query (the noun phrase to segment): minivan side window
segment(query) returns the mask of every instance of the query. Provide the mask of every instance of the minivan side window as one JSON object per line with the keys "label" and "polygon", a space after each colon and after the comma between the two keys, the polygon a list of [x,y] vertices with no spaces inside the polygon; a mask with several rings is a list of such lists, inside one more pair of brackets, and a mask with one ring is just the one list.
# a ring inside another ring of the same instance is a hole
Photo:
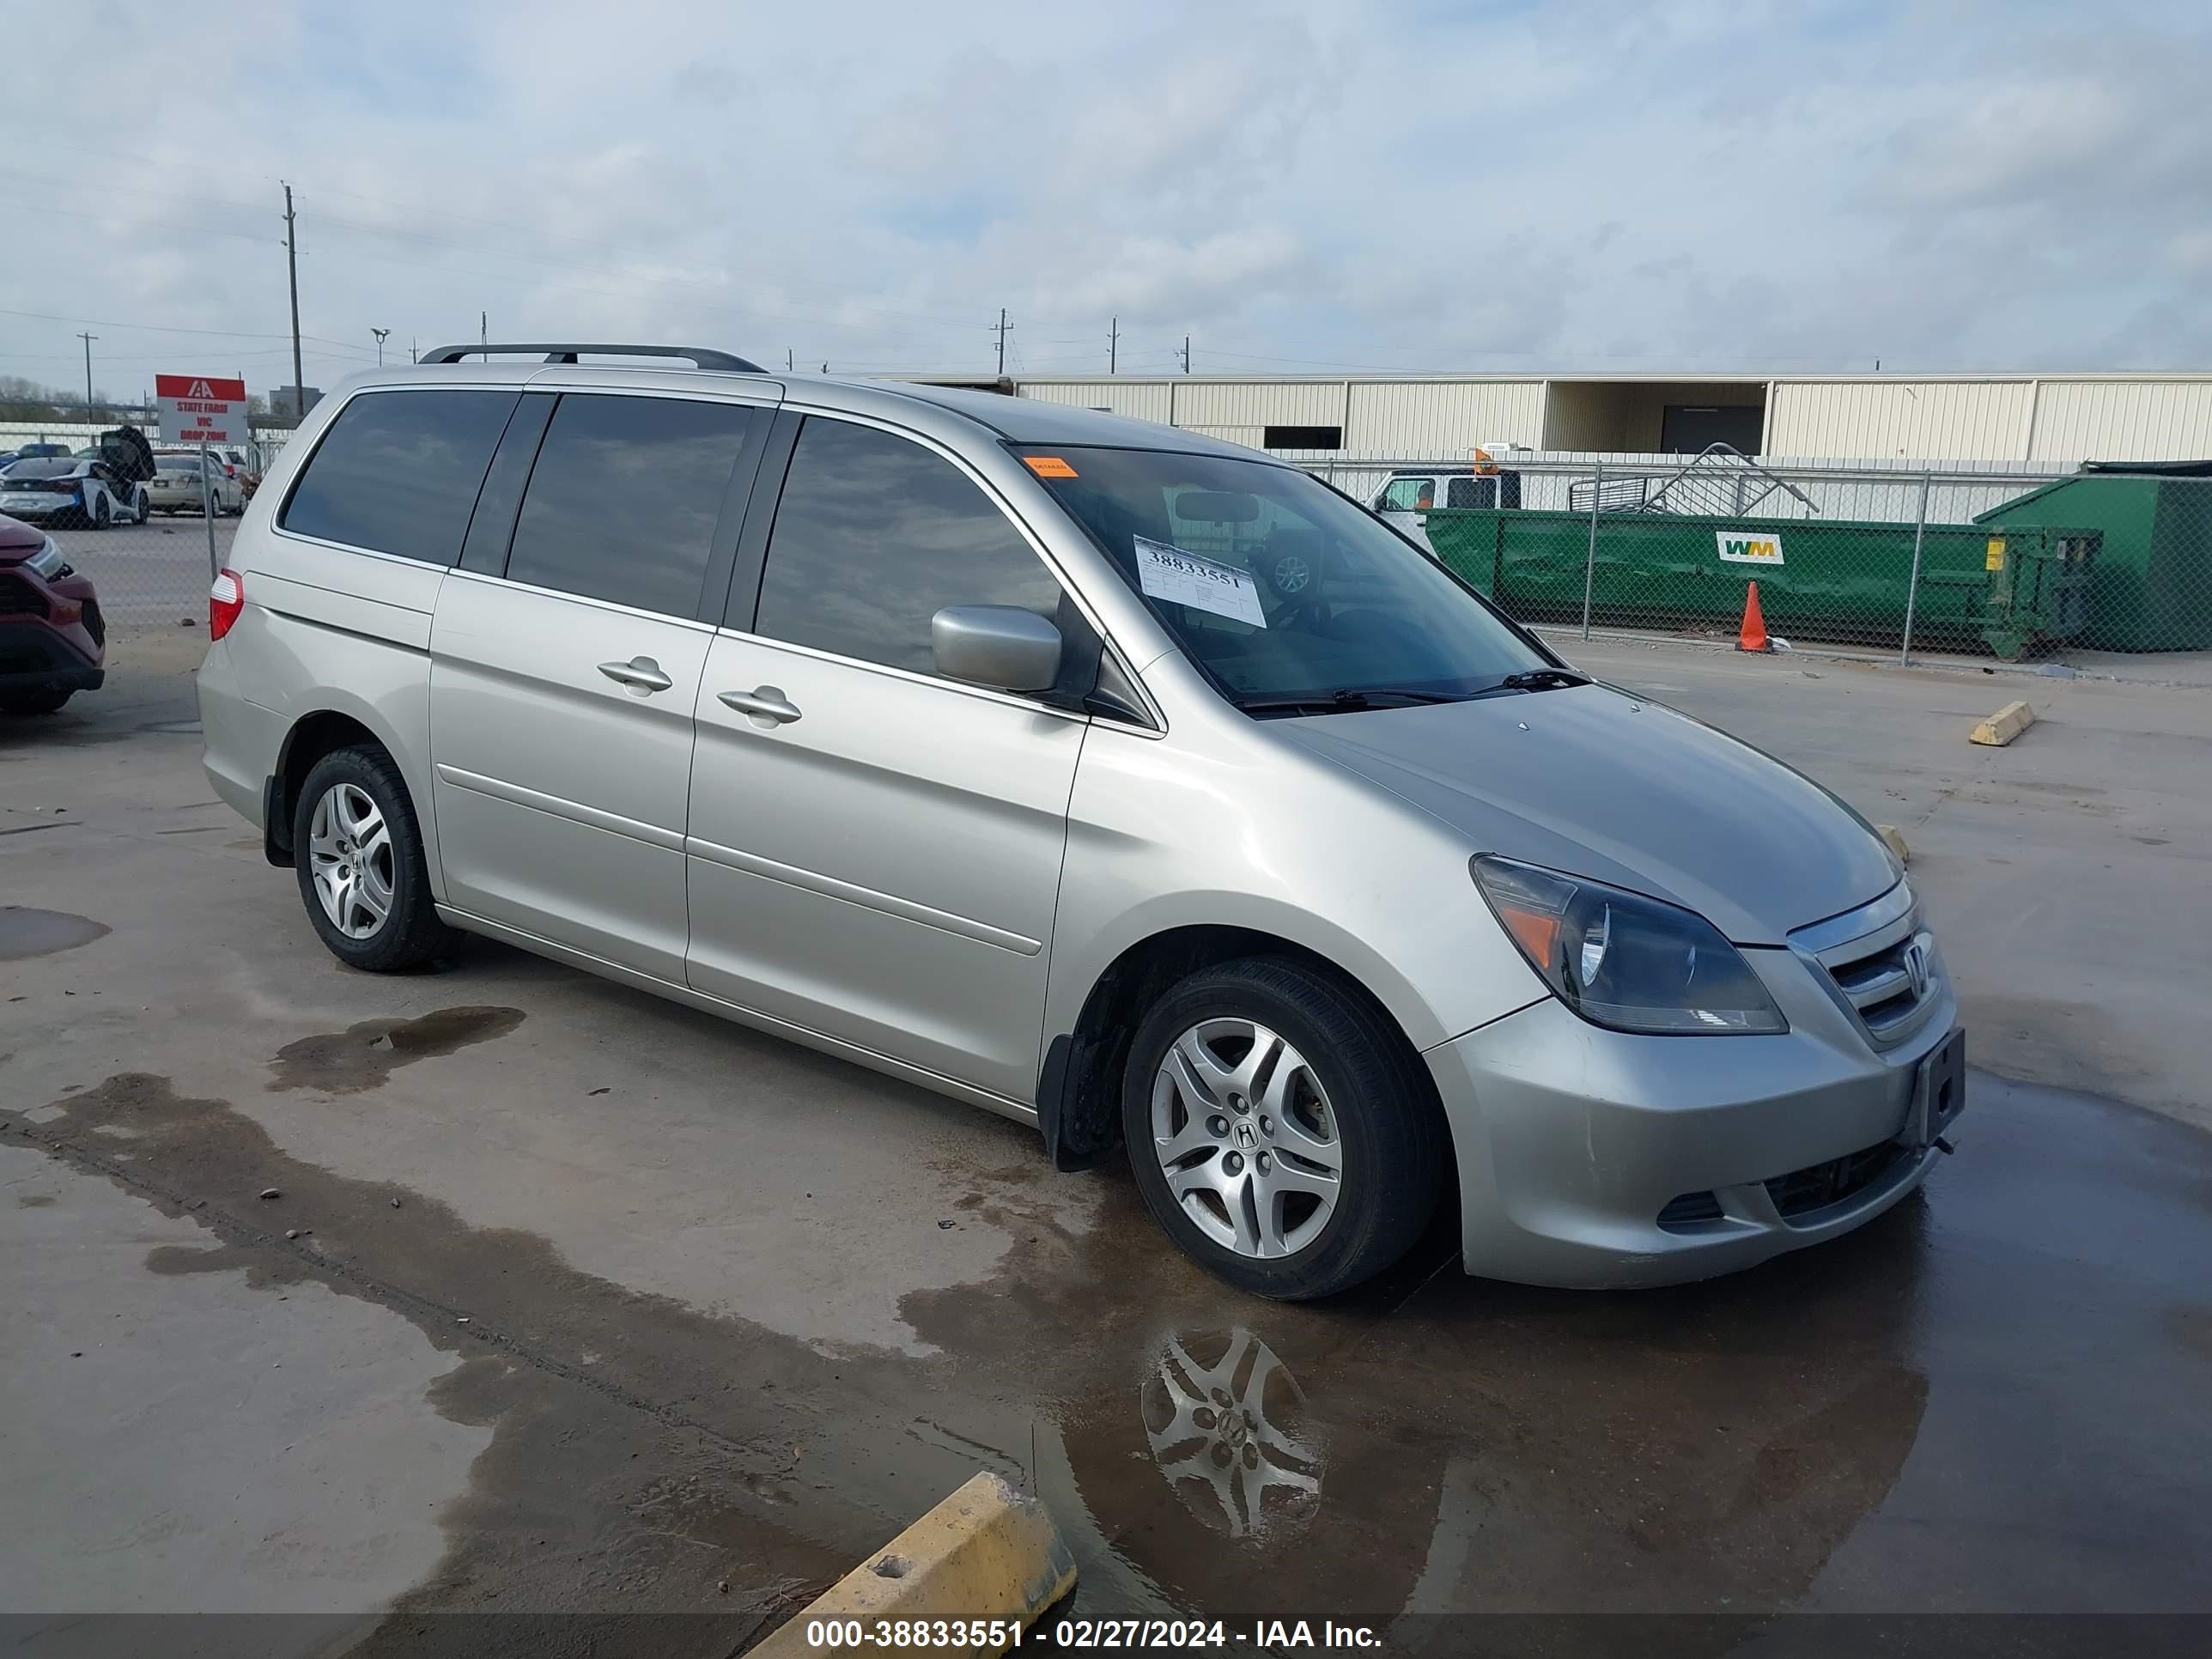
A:
{"label": "minivan side window", "polygon": [[480,485],[519,394],[512,390],[440,390],[363,392],[349,402],[310,457],[279,518],[280,527],[301,534],[448,567],[457,562]]}
{"label": "minivan side window", "polygon": [[695,617],[720,513],[753,417],[746,406],[678,398],[563,394],[544,438],[524,497],[506,572],[507,579],[680,617]]}
{"label": "minivan side window", "polygon": [[1062,594],[1059,583],[1001,509],[955,465],[917,444],[880,429],[811,416],[801,428],[780,500],[767,552],[755,631],[760,635],[898,668],[933,674],[932,617],[939,608],[967,605],[1016,605],[1054,617]]}

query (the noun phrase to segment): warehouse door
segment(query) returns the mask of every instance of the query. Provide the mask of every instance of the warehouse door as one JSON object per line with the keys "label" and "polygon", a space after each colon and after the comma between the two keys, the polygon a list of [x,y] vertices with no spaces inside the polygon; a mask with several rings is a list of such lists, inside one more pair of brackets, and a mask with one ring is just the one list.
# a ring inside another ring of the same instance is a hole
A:
{"label": "warehouse door", "polygon": [[1661,451],[1667,453],[1696,454],[1715,443],[1725,443],[1744,456],[1759,453],[1764,410],[1760,405],[1714,405],[1666,404],[1662,410]]}

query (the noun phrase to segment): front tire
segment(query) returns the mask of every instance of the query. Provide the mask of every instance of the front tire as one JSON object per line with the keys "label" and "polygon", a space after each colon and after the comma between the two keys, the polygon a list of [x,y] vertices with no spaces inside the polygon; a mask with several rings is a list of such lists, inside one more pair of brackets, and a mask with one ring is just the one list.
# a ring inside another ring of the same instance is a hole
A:
{"label": "front tire", "polygon": [[1446,1141],[1417,1057],[1385,1014],[1334,979],[1289,958],[1258,957],[1236,961],[1190,975],[1164,995],[1147,1013],[1133,1041],[1122,1093],[1125,1137],[1138,1185],[1152,1217],[1188,1256],[1238,1289],[1279,1300],[1303,1300],[1330,1295],[1374,1276],[1401,1258],[1430,1222],[1442,1185]]}
{"label": "front tire", "polygon": [[436,915],[418,822],[398,767],[381,748],[363,745],[331,751],[312,767],[295,801],[293,826],[294,860],[301,892],[311,921],[327,948],[343,963],[368,972],[399,972],[421,966],[451,951],[456,935]]}

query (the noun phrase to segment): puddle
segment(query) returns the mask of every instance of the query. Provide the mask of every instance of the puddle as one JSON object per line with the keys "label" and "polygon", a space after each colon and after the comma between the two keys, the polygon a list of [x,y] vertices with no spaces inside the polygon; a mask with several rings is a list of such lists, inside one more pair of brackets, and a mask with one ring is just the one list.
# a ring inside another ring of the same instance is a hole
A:
{"label": "puddle", "polygon": [[1156,1356],[1139,1401],[1154,1463],[1170,1490],[1200,1523],[1231,1538],[1280,1537],[1310,1518],[1320,1502],[1322,1456],[1304,1394],[1275,1354],[1248,1328],[1170,1337]]}
{"label": "puddle", "polygon": [[[821,1347],[581,1272],[538,1233],[477,1226],[433,1198],[300,1162],[225,1101],[181,1098],[163,1078],[125,1073],[0,1126],[208,1226],[216,1248],[156,1250],[148,1265],[165,1274],[239,1269],[272,1291],[304,1279],[393,1308],[464,1363],[431,1390],[431,1407],[494,1433],[448,1513],[449,1559],[361,1652],[399,1651],[431,1608],[477,1606],[641,1607],[750,1616],[698,1635],[698,1650],[737,1651],[763,1617],[793,1610],[981,1465],[1035,1486],[1078,1554],[1083,1613],[1254,1619],[1324,1612],[1414,1639],[1409,1620],[1472,1611],[1757,1615],[1819,1599],[1905,1608],[1988,1602],[2022,1583],[2058,1584],[2085,1529],[2148,1540],[2106,1559],[2082,1593],[2147,1601],[2183,1595],[2211,1534],[2198,1483],[2172,1478],[2212,1456],[2199,1405],[2212,1328],[2192,1289],[2176,1314],[2143,1268],[2202,1255],[2209,1169],[2180,1127],[2062,1101],[2039,1107],[1976,1076],[1980,1123],[1929,1201],[1916,1198],[1852,1237],[1711,1283],[1619,1295],[1540,1291],[1465,1279],[1436,1236],[1401,1270],[1326,1304],[1275,1305],[1237,1294],[1177,1255],[1155,1231],[1124,1173],[1060,1178],[1038,1164],[975,1164],[957,1216],[1004,1230],[1013,1243],[990,1279],[908,1294],[900,1308],[934,1357]],[[417,1022],[364,1022],[282,1062],[315,1076],[358,1077],[356,1059],[482,1040],[508,1011],[453,1009]],[[2058,1436],[2095,1438],[2098,1457],[2050,1461]],[[1733,1644],[1684,1626],[1680,1653],[1722,1654]],[[2082,1194],[2128,1194],[2128,1232]],[[602,1651],[643,1650],[609,1630]]]}
{"label": "puddle", "polygon": [[19,960],[53,954],[82,946],[105,936],[112,930],[106,925],[77,915],[24,907],[0,906],[0,961]]}
{"label": "puddle", "polygon": [[[801,1472],[825,1426],[846,1430],[812,1386],[864,1370],[738,1320],[716,1317],[578,1271],[536,1234],[473,1226],[441,1202],[391,1183],[349,1178],[289,1157],[226,1100],[180,1096],[166,1077],[124,1073],[30,1115],[0,1111],[8,1144],[33,1147],[209,1230],[207,1243],[152,1248],[145,1266],[164,1277],[244,1271],[248,1284],[276,1298],[307,1282],[397,1311],[461,1364],[431,1384],[424,1409],[493,1431],[461,1494],[439,1517],[447,1534],[447,1559],[349,1654],[358,1656],[575,1651],[574,1628],[486,1630],[479,1614],[434,1632],[438,1610],[573,1607],[591,1612],[592,1651],[659,1653],[738,1651],[766,1626],[799,1608],[889,1534],[882,1514],[842,1511],[849,1528],[827,1544],[798,1535],[775,1517],[837,1471]],[[859,1431],[879,1464],[917,1474],[902,1408],[859,1413]],[[934,1497],[951,1460],[935,1454],[911,1490]],[[110,1138],[119,1130],[131,1138],[128,1164],[120,1161]]]}
{"label": "puddle", "polygon": [[356,1093],[381,1086],[393,1070],[425,1059],[450,1054],[463,1048],[504,1036],[520,1027],[526,1017],[521,1010],[500,1006],[456,1006],[409,1019],[383,1018],[358,1022],[343,1031],[301,1039],[282,1048],[272,1064],[275,1090],[312,1090],[331,1094]]}

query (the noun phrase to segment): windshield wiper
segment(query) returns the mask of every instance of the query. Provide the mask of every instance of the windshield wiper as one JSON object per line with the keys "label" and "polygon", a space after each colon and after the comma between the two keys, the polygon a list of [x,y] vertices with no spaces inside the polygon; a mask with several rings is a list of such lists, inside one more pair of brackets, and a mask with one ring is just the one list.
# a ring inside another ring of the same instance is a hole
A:
{"label": "windshield wiper", "polygon": [[1384,707],[1452,702],[1463,700],[1463,695],[1395,687],[1343,688],[1326,694],[1273,697],[1231,698],[1237,707],[1248,713],[1266,714],[1306,712],[1355,712]]}
{"label": "windshield wiper", "polygon": [[1558,668],[1547,667],[1509,674],[1497,683],[1500,688],[1528,691],[1568,688],[1592,684],[1589,677]]}

